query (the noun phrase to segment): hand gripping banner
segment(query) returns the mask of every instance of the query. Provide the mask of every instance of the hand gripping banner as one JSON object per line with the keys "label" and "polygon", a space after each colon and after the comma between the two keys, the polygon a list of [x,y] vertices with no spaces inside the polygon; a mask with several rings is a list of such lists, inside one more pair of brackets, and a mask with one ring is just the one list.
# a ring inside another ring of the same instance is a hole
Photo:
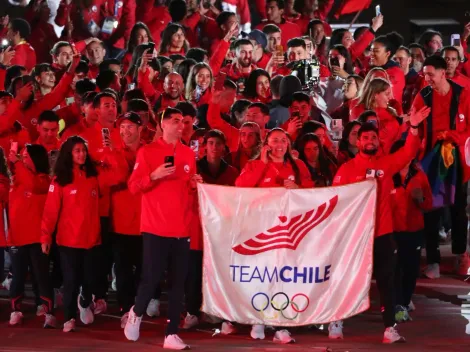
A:
{"label": "hand gripping banner", "polygon": [[376,185],[374,180],[344,186],[315,189],[287,190],[283,188],[238,188],[199,184],[198,189],[201,219],[204,235],[203,283],[203,302],[202,311],[230,321],[245,324],[262,324],[276,326],[296,326],[325,323],[345,319],[369,309],[369,291],[372,272],[372,261],[376,199]]}

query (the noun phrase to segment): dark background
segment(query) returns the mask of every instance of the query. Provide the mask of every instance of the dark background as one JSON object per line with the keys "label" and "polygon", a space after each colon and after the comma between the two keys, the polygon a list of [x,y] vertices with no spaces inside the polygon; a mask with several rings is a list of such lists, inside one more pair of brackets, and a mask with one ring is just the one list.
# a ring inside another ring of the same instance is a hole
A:
{"label": "dark background", "polygon": [[[356,22],[363,23],[369,23],[371,18],[375,16],[375,6],[380,4],[382,13],[384,16],[384,24],[378,34],[382,34],[393,31],[399,32],[404,38],[406,43],[410,43],[417,40],[421,33],[430,28],[441,31],[444,37],[444,45],[448,45],[450,41],[449,38],[452,33],[462,33],[464,24],[470,22],[470,0],[374,0],[370,8],[362,12]],[[419,27],[411,24],[410,19],[452,19],[460,23],[458,25],[450,26],[437,24],[430,26],[423,26]],[[355,15],[343,15],[337,21],[332,15],[341,2],[336,0],[334,7],[330,15],[330,23],[350,23]]]}

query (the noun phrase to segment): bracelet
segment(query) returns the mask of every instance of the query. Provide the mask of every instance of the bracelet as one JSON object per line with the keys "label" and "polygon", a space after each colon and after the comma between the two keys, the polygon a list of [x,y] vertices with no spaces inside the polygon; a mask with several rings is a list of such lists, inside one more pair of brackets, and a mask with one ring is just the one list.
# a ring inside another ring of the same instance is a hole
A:
{"label": "bracelet", "polygon": [[419,125],[414,126],[416,125],[410,125],[410,128],[414,129],[418,129],[419,127]]}

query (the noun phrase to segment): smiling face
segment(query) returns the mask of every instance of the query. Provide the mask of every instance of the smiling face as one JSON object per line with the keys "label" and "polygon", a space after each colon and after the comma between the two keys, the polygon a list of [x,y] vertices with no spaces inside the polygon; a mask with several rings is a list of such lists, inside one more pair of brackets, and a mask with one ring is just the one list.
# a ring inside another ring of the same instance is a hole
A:
{"label": "smiling face", "polygon": [[256,94],[260,97],[264,98],[268,98],[271,94],[270,89],[270,83],[268,77],[262,75],[257,78],[256,83]]}
{"label": "smiling face", "polygon": [[162,122],[162,126],[164,137],[168,138],[169,139],[181,139],[185,125],[184,124],[184,119],[182,115],[180,114],[172,114],[170,118],[164,119]]}
{"label": "smiling face", "polygon": [[281,131],[273,131],[269,136],[267,140],[267,145],[271,148],[270,155],[275,159],[284,159],[285,156],[288,150],[289,143],[290,143],[288,138],[285,132]]}
{"label": "smiling face", "polygon": [[58,52],[56,56],[54,56],[54,62],[60,66],[60,67],[64,68],[68,66],[72,60],[73,55],[73,51],[71,47],[69,46],[63,46],[58,49]]}
{"label": "smiling face", "polygon": [[195,78],[197,86],[198,86],[204,91],[210,86],[212,78],[211,76],[211,72],[206,68],[201,68],[197,73]]}
{"label": "smiling face", "polygon": [[183,91],[184,87],[183,80],[181,76],[179,74],[175,73],[169,73],[165,78],[164,85],[164,89],[165,93],[169,95],[172,99],[178,99],[181,95]]}
{"label": "smiling face", "polygon": [[76,143],[72,150],[72,159],[75,166],[81,166],[85,164],[87,155],[87,151],[85,145],[82,143]]}
{"label": "smiling face", "polygon": [[170,43],[170,47],[177,50],[181,50],[181,48],[183,48],[185,40],[185,35],[181,28],[177,30],[177,32],[172,35]]}
{"label": "smiling face", "polygon": [[382,43],[378,42],[374,42],[371,47],[371,64],[374,66],[382,66],[386,64],[389,59],[390,55],[390,51],[387,51],[385,46]]}
{"label": "smiling face", "polygon": [[377,133],[374,131],[366,131],[368,132],[363,132],[359,138],[357,140],[357,146],[360,152],[365,154],[368,155],[374,155],[377,153],[379,146],[379,139]]}
{"label": "smiling face", "polygon": [[39,77],[36,77],[36,81],[38,82],[41,87],[45,88],[52,89],[55,85],[56,80],[54,72],[50,70],[43,72],[40,73]]}
{"label": "smiling face", "polygon": [[125,145],[132,145],[136,143],[136,142],[140,140],[140,132],[142,128],[142,127],[128,120],[124,120],[119,126],[121,138]]}

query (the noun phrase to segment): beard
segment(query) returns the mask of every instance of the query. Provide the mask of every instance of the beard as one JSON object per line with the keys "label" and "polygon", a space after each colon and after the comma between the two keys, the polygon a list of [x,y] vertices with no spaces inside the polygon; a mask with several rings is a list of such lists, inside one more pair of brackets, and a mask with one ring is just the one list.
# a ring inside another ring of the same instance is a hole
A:
{"label": "beard", "polygon": [[251,66],[252,62],[251,60],[238,60],[239,65],[244,68],[247,68]]}
{"label": "beard", "polygon": [[378,151],[378,148],[374,147],[376,148],[370,149],[364,148],[362,151],[364,154],[372,156],[376,155]]}

